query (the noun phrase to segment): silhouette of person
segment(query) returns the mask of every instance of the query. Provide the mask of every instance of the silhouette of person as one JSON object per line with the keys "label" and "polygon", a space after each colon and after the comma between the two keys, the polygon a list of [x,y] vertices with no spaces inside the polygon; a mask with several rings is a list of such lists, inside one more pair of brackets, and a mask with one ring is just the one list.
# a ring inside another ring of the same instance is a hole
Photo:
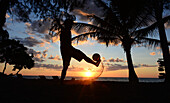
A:
{"label": "silhouette of person", "polygon": [[96,62],[91,59],[85,55],[82,51],[79,50],[74,48],[71,43],[71,29],[73,24],[73,20],[69,19],[66,19],[64,22],[64,28],[63,26],[61,30],[60,41],[60,49],[63,61],[63,69],[61,75],[61,83],[62,83],[66,75],[67,70],[69,65],[70,65],[71,57],[72,57],[78,61],[80,62],[83,58],[86,62],[93,64],[98,67],[98,64],[99,66],[101,60],[100,59],[97,61]]}

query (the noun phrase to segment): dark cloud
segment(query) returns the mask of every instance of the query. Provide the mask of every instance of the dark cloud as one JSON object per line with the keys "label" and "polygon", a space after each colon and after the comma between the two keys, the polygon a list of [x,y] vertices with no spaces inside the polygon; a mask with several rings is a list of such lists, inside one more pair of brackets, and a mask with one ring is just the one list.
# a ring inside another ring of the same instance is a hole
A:
{"label": "dark cloud", "polygon": [[119,70],[128,69],[128,66],[124,66],[119,64],[114,64],[106,63],[106,70],[108,71],[112,71]]}
{"label": "dark cloud", "polygon": [[35,60],[37,62],[41,62],[45,61],[43,58],[35,57],[32,59]]}
{"label": "dark cloud", "polygon": [[165,28],[168,29],[170,28],[170,19],[169,21],[165,23]]}
{"label": "dark cloud", "polygon": [[26,51],[30,54],[33,54],[34,57],[32,58],[36,61],[34,62],[41,62],[45,61],[44,58],[46,58],[47,54],[46,55],[47,50],[44,50],[43,52],[32,50],[34,49],[29,49]]}
{"label": "dark cloud", "polygon": [[[128,66],[127,65],[115,64],[109,63],[105,63],[105,67],[107,71],[111,71],[120,70],[128,69]],[[143,64],[137,64],[139,65],[134,65],[134,68],[145,67],[157,67],[157,65],[153,65]]]}
{"label": "dark cloud", "polygon": [[89,13],[86,13],[79,9],[76,9],[71,13],[77,16],[80,21],[89,21],[89,18],[88,20],[87,15],[89,15]]}
{"label": "dark cloud", "polygon": [[[60,70],[61,71],[63,67],[63,66],[56,64],[45,64],[35,63],[35,66],[33,67],[38,68],[42,68],[51,69]],[[84,71],[84,69],[79,67],[71,66],[68,68],[68,71]]]}
{"label": "dark cloud", "polygon": [[47,42],[51,42],[49,41],[53,38],[51,36],[47,34],[48,35],[43,35],[45,36],[41,38],[43,39]]}
{"label": "dark cloud", "polygon": [[42,45],[40,46],[44,45],[44,42],[38,40],[33,37],[28,37],[24,38],[13,38],[17,40],[18,40],[24,45],[29,47],[33,47],[37,45]]}
{"label": "dark cloud", "polygon": [[71,71],[84,71],[84,68],[78,67],[71,65],[73,66],[70,66],[68,70]]}
{"label": "dark cloud", "polygon": [[40,19],[42,20],[35,20],[31,23],[25,23],[25,25],[26,25],[28,30],[34,31],[38,33],[44,34],[48,34],[48,32],[51,26],[51,21],[49,20],[43,21],[45,20]]}
{"label": "dark cloud", "polygon": [[40,51],[36,51],[33,49],[29,49],[26,51],[30,54],[34,53],[32,54],[36,55],[41,54],[41,52]]}
{"label": "dark cloud", "polygon": [[143,64],[139,64],[140,67],[158,67],[158,65],[153,65]]}
{"label": "dark cloud", "polygon": [[47,55],[48,49],[47,51],[47,49],[42,52],[42,56],[40,57],[45,58],[47,57]]}
{"label": "dark cloud", "polygon": [[107,60],[105,59],[104,58],[103,62],[127,62],[122,59],[118,58],[114,59],[115,58],[111,58]]}
{"label": "dark cloud", "polygon": [[78,16],[79,20],[83,21],[87,21],[88,19],[87,20],[87,15],[92,14],[94,14],[98,16],[103,17],[104,12],[103,14],[104,10],[100,5],[100,7],[95,4],[97,3],[93,0],[85,0],[83,8],[80,8],[74,9],[72,13],[77,16]]}
{"label": "dark cloud", "polygon": [[49,20],[44,21],[42,20],[35,20],[31,23],[25,23],[25,24],[27,28],[26,32],[30,35],[36,35],[36,36],[41,38],[43,41],[44,42],[51,42],[49,41],[53,38],[49,35],[49,31],[51,26],[51,21]]}
{"label": "dark cloud", "polygon": [[43,64],[35,63],[35,66],[33,67],[39,68],[43,68],[52,69],[61,70],[63,67],[57,64],[56,65],[52,64]]}

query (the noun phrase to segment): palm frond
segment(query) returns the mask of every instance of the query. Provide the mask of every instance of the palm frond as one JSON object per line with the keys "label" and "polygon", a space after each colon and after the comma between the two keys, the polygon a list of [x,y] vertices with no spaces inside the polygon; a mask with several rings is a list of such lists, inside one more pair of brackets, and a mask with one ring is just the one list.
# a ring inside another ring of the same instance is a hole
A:
{"label": "palm frond", "polygon": [[164,17],[161,21],[158,21],[147,27],[142,29],[140,29],[136,31],[131,35],[136,37],[135,38],[141,37],[142,36],[143,37],[150,36],[148,35],[153,36],[153,31],[157,29],[158,26],[161,22],[166,23],[169,19],[170,21],[170,16],[166,16],[168,17]]}
{"label": "palm frond", "polygon": [[160,40],[156,39],[143,37],[139,37],[138,39],[139,43],[140,41],[141,43],[144,47],[152,48],[156,48],[154,47],[160,46]]}
{"label": "palm frond", "polygon": [[90,35],[90,37],[94,37],[99,33],[95,32],[91,32],[87,33],[81,34],[72,38],[72,42],[73,41],[77,40],[77,42],[80,41],[87,40]]}
{"label": "palm frond", "polygon": [[91,21],[92,21],[93,25],[97,25],[98,26],[106,29],[110,29],[114,28],[114,23],[111,24],[106,21],[100,17],[99,17],[95,15],[87,15],[88,19],[89,17]]}
{"label": "palm frond", "polygon": [[156,23],[152,24],[152,25],[145,28],[134,31],[131,35],[135,37],[135,39],[142,36],[145,37],[150,35],[151,36],[155,35],[153,33],[157,28],[158,24]]}
{"label": "palm frond", "polygon": [[102,0],[95,0],[96,5],[98,5],[98,6],[103,8],[104,12],[103,10],[103,15],[105,16],[104,20],[109,23],[113,23],[114,26],[115,24],[121,26],[121,24],[118,18],[119,18],[117,14],[117,10],[116,12],[115,9],[113,9],[111,5],[109,5]]}
{"label": "palm frond", "polygon": [[80,33],[85,32],[101,32],[101,34],[105,34],[110,35],[115,31],[111,30],[105,29],[104,28],[89,24],[83,23],[74,23],[73,28],[76,32]]}
{"label": "palm frond", "polygon": [[[132,34],[139,28],[145,27],[150,25],[151,22],[155,22],[155,19],[154,19],[150,10],[147,9],[142,12],[145,12],[135,16],[137,17],[135,18],[131,18],[131,21],[128,23],[134,22],[134,25],[133,23],[131,24],[135,27],[132,27],[131,31],[130,29],[131,34]],[[135,19],[137,20],[132,20]]]}
{"label": "palm frond", "polygon": [[106,46],[110,45],[108,44],[118,45],[120,42],[120,38],[118,36],[114,35],[110,36],[112,35],[108,36],[107,34],[104,34],[100,32],[91,32],[87,33],[81,34],[72,38],[72,42],[73,41],[77,40],[77,44],[79,41],[83,41],[88,39],[89,38],[96,38],[96,40],[100,43],[106,43]]}
{"label": "palm frond", "polygon": [[108,37],[110,38],[106,37],[101,37],[97,38],[97,41],[100,43],[105,43],[108,48],[109,44],[112,45],[117,45],[121,43],[120,38],[116,37]]}

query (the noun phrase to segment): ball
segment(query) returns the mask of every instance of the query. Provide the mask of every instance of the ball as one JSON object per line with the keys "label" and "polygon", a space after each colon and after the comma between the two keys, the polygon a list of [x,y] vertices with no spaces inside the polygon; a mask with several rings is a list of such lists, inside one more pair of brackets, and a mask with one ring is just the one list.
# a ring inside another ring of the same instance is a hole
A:
{"label": "ball", "polygon": [[98,53],[94,53],[96,54],[93,54],[92,58],[95,62],[96,61],[100,60],[100,55]]}

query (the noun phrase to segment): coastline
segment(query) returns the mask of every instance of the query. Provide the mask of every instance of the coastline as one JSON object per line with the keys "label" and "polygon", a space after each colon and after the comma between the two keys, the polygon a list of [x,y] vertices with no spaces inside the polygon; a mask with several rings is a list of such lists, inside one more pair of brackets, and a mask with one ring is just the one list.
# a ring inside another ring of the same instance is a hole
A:
{"label": "coastline", "polygon": [[[128,82],[128,80],[129,82],[128,77],[100,77],[97,79],[94,80],[97,81],[106,81],[121,82]],[[153,82],[164,82],[164,79],[155,78],[151,78],[147,77],[149,78],[139,78],[139,82],[150,82],[148,83]],[[72,76],[68,76],[64,79],[67,80],[72,80],[70,79],[75,78],[75,80],[89,80],[89,77],[78,77]],[[23,78],[28,79],[40,79],[39,76],[35,76],[23,75]],[[52,76],[45,76],[47,80],[48,79],[53,79]],[[58,76],[59,78],[61,77],[59,76]]]}

